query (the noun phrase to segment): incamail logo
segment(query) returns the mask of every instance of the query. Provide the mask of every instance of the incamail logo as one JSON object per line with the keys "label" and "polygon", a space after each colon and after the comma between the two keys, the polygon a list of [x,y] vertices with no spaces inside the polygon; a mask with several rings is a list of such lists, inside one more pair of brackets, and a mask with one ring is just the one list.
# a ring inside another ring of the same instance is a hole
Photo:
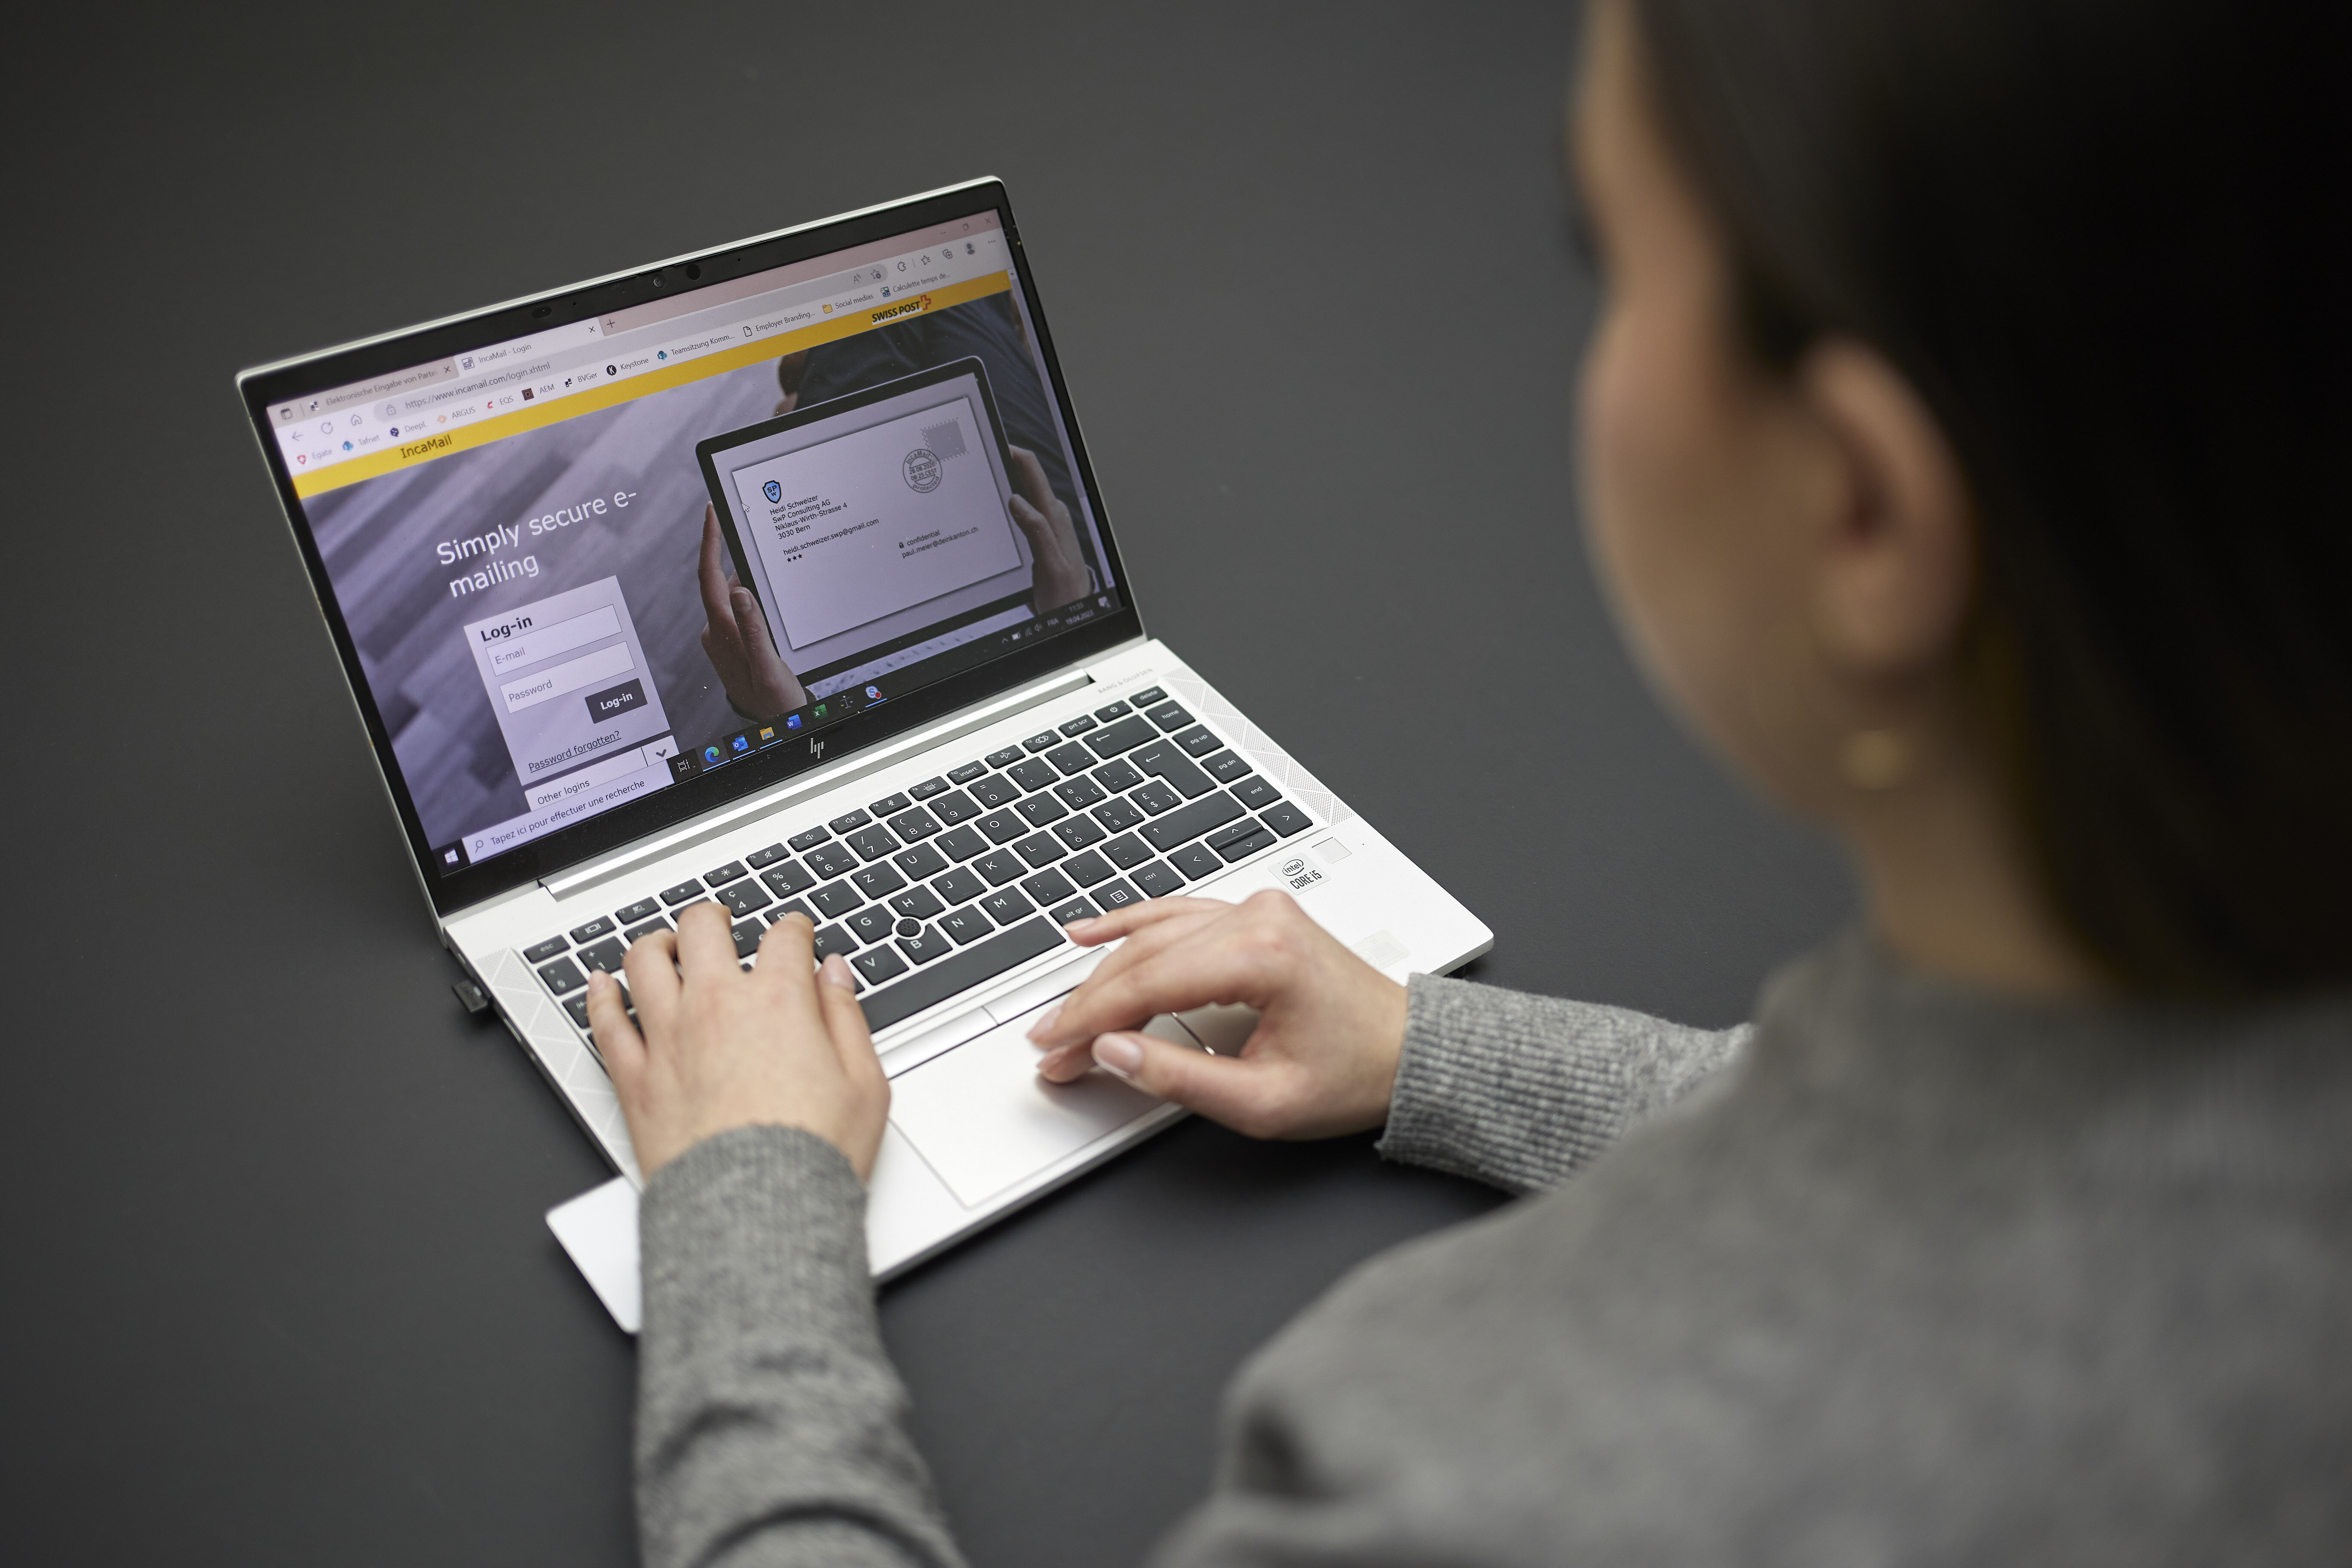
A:
{"label": "incamail logo", "polygon": [[778,480],[772,479],[765,482],[762,487],[762,492],[768,501],[772,505],[781,502],[782,486]]}

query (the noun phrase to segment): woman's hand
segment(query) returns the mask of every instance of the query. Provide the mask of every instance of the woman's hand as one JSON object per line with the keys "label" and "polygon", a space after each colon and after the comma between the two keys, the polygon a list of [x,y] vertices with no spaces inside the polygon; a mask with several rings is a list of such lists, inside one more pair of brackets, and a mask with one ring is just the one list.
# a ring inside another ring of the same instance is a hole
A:
{"label": "woman's hand", "polygon": [[747,719],[768,720],[803,706],[809,700],[800,681],[782,659],[756,600],[728,570],[727,551],[713,506],[706,502],[698,572],[707,618],[700,643],[733,708]]}
{"label": "woman's hand", "polygon": [[790,915],[764,933],[756,970],[745,973],[737,959],[727,912],[715,903],[697,903],[680,911],[677,932],[649,935],[632,945],[624,963],[638,1019],[632,1024],[618,984],[604,973],[591,974],[588,1007],[596,1046],[616,1087],[642,1173],[646,1177],[701,1139],[744,1125],[778,1125],[805,1129],[841,1149],[862,1179],[869,1178],[886,1123],[889,1091],[845,962],[835,954],[819,973],[813,963],[813,929],[806,918]]}
{"label": "woman's hand", "polygon": [[1068,508],[1052,492],[1042,466],[1030,449],[1008,446],[1013,492],[1010,504],[1013,518],[1029,542],[1033,562],[1032,611],[1039,616],[1084,596],[1093,584]]}
{"label": "woman's hand", "polygon": [[[1052,1081],[1068,1082],[1097,1064],[1143,1089],[1254,1137],[1315,1138],[1366,1130],[1385,1121],[1406,1026],[1407,993],[1342,946],[1283,893],[1267,889],[1237,906],[1198,899],[1160,899],[1068,928],[1081,945],[1127,938],[1087,980],[1031,1029],[1030,1039],[1048,1050],[1038,1070]],[[1242,1004],[1260,1013],[1256,1026],[1238,1058],[1201,1054],[1136,1032],[1153,1016],[1211,1004]]]}

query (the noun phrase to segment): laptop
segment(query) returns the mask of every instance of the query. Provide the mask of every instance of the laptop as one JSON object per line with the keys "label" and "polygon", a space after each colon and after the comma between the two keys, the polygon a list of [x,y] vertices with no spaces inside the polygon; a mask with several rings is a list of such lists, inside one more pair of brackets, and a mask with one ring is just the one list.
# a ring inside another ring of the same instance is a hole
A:
{"label": "laptop", "polygon": [[[1377,969],[1445,973],[1490,947],[1489,931],[1146,629],[1085,446],[1005,187],[986,178],[244,372],[236,382],[409,848],[423,900],[474,1005],[493,1007],[617,1174],[552,1224],[618,1317],[634,1287],[635,1159],[585,1021],[585,979],[698,900],[725,905],[747,966],[768,923],[798,911],[850,963],[894,1095],[869,1202],[868,1250],[877,1278],[898,1273],[1165,1127],[1181,1112],[1098,1072],[1069,1087],[1038,1079],[1025,1027],[1103,959],[1065,936],[1067,921],[1177,893],[1234,900],[1278,888]],[[1254,1017],[1235,1007],[1152,1020],[1160,1037],[1207,1051],[1237,1051]]]}

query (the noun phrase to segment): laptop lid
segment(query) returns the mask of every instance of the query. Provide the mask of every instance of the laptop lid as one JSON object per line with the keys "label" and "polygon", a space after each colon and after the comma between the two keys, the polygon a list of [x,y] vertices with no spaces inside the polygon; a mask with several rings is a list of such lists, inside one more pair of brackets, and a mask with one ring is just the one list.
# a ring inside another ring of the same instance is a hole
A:
{"label": "laptop lid", "polygon": [[1003,184],[983,180],[240,374],[238,385],[433,906],[443,915],[558,871],[1142,635]]}

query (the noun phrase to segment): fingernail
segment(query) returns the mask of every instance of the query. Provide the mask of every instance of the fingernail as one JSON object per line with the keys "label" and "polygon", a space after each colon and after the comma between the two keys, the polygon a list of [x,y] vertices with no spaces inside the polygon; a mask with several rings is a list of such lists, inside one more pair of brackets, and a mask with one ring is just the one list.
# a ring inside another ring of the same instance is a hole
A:
{"label": "fingernail", "polygon": [[823,979],[828,983],[845,989],[854,989],[854,982],[847,963],[838,952],[827,956],[820,969]]}
{"label": "fingernail", "polygon": [[1143,1054],[1140,1045],[1132,1037],[1113,1034],[1101,1036],[1093,1043],[1092,1055],[1097,1064],[1121,1079],[1131,1082],[1141,1066]]}
{"label": "fingernail", "polygon": [[1091,926],[1097,917],[1080,917],[1066,923],[1065,931],[1074,932]]}
{"label": "fingernail", "polygon": [[1041,1042],[1050,1035],[1063,1010],[1063,1004],[1056,1002],[1039,1016],[1027,1033],[1027,1037],[1034,1042]]}

